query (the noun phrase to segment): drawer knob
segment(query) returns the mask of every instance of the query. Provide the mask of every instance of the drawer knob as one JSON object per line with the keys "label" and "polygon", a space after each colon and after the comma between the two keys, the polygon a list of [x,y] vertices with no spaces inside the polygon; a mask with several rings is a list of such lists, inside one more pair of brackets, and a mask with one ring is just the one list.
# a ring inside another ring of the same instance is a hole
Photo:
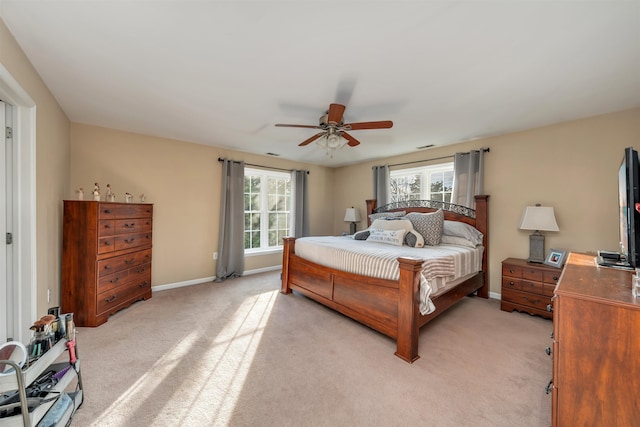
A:
{"label": "drawer knob", "polygon": [[109,303],[115,301],[117,297],[117,294],[114,294],[113,296],[105,298],[105,302]]}
{"label": "drawer knob", "polygon": [[135,259],[136,258],[132,258],[129,260],[125,260],[125,262],[124,260],[125,264],[131,265],[130,264],[134,263]]}
{"label": "drawer knob", "polygon": [[550,380],[548,384],[545,389],[545,393],[548,394],[550,394],[553,388],[553,380]]}
{"label": "drawer knob", "polygon": [[104,228],[109,229],[111,228],[110,224],[106,224],[104,227]]}
{"label": "drawer knob", "polygon": [[132,238],[130,239],[126,239],[124,240],[126,244],[132,243],[135,239],[136,238]]}
{"label": "drawer knob", "polygon": [[106,270],[110,270],[111,268],[111,266],[109,265],[105,265],[104,269]]}
{"label": "drawer knob", "polygon": [[103,242],[105,246],[110,246],[111,244],[111,242],[109,241],[105,241]]}
{"label": "drawer knob", "polygon": [[148,286],[148,281],[145,281],[139,284],[140,289],[141,288],[145,288],[144,287]]}
{"label": "drawer knob", "polygon": [[512,274],[516,273],[515,272],[515,270],[511,269],[508,271]]}
{"label": "drawer knob", "polygon": [[112,210],[108,209],[105,209],[103,212],[107,214],[113,213],[112,212]]}
{"label": "drawer knob", "polygon": [[533,300],[526,296],[524,296],[524,299],[528,302],[532,303],[533,304],[537,304],[541,302],[541,301],[542,300],[538,299]]}
{"label": "drawer knob", "polygon": [[115,278],[110,280],[110,284],[111,283],[113,284],[118,282],[119,281],[119,277],[117,277]]}
{"label": "drawer knob", "polygon": [[545,353],[550,356],[551,354],[551,347],[547,347],[545,350]]}
{"label": "drawer knob", "polygon": [[553,280],[556,281],[560,280],[559,279],[559,277],[557,276],[553,276]]}
{"label": "drawer knob", "polygon": [[124,224],[124,227],[127,228],[133,228],[135,227],[135,223],[131,223],[133,224]]}
{"label": "drawer knob", "polygon": [[547,311],[549,312],[553,312],[553,306],[552,304],[548,304],[547,307]]}
{"label": "drawer knob", "polygon": [[138,273],[143,273],[147,270],[145,268],[142,268],[135,271]]}

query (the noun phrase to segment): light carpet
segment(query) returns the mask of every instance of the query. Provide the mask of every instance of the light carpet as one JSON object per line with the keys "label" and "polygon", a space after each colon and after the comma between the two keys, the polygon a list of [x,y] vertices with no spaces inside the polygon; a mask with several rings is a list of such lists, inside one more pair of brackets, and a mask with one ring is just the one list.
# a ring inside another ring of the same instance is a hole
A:
{"label": "light carpet", "polygon": [[228,280],[223,283],[208,283],[153,293],[153,298],[118,312],[99,328],[78,328],[78,345],[85,399],[72,421],[72,426],[434,426],[550,426],[551,400],[544,390],[551,377],[551,359],[544,351],[551,343],[552,322],[525,314],[501,312],[497,301],[468,297],[420,330],[420,359],[411,365],[394,356],[395,341],[298,294],[280,295],[279,271]]}

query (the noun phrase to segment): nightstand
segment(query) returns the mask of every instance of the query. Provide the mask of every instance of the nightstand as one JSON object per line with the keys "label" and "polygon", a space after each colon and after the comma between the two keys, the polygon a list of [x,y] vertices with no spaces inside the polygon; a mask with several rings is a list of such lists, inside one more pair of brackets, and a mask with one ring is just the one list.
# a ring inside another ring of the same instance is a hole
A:
{"label": "nightstand", "polygon": [[542,264],[530,263],[523,259],[509,258],[502,261],[502,277],[501,310],[510,312],[514,310],[544,317],[549,319],[553,319],[553,313],[546,309],[551,302],[554,290],[562,272],[562,268],[556,268]]}

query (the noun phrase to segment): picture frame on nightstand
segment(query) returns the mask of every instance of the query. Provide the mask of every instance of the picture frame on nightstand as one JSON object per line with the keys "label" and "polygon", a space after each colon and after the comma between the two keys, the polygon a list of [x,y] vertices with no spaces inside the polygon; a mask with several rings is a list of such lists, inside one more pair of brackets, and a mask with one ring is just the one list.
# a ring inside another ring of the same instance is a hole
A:
{"label": "picture frame on nightstand", "polygon": [[562,250],[554,249],[550,249],[548,253],[544,262],[545,265],[548,265],[553,267],[560,268],[563,266],[567,256],[567,252]]}

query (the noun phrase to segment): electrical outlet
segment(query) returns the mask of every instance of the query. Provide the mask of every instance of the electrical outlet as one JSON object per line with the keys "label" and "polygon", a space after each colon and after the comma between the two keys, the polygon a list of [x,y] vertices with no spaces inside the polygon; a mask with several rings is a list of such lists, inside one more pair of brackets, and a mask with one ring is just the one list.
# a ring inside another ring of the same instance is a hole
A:
{"label": "electrical outlet", "polygon": [[217,260],[218,258],[218,252],[214,252],[213,255],[213,260]]}
{"label": "electrical outlet", "polygon": [[47,290],[47,302],[50,303],[51,301],[51,290],[49,287]]}

